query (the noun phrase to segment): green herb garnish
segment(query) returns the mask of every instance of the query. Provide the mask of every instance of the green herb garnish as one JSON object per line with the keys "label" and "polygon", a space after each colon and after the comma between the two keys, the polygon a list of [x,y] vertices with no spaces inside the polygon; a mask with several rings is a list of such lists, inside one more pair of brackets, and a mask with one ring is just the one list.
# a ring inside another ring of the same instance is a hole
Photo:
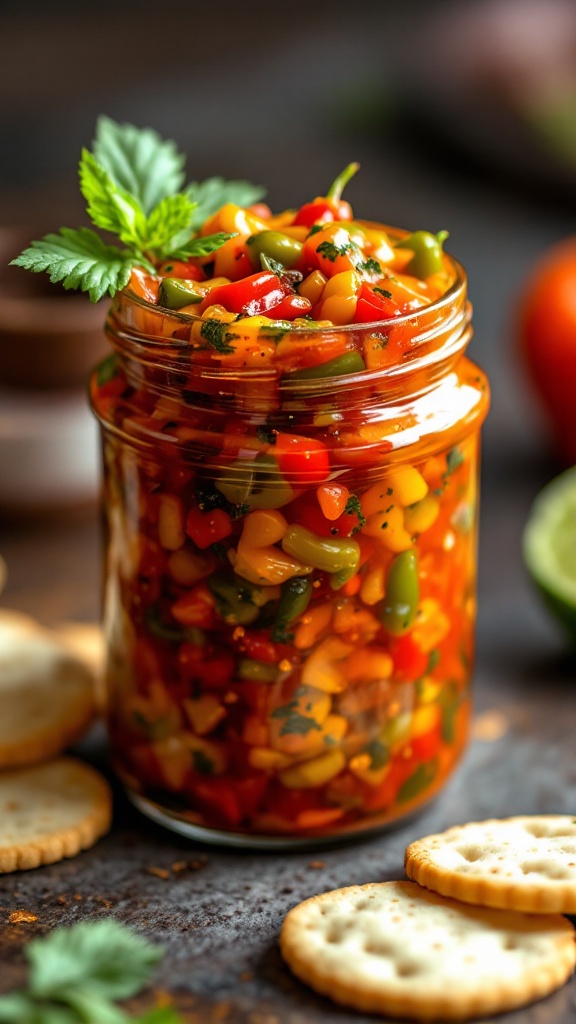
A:
{"label": "green herb garnish", "polygon": [[358,249],[351,241],[339,246],[327,239],[318,246],[316,251],[322,255],[331,262],[335,262],[338,257],[354,250]]}
{"label": "green herb garnish", "polygon": [[241,181],[229,182],[216,178],[184,187],[184,157],[172,141],[164,140],[152,129],[117,123],[105,116],[98,119],[92,151],[83,149],[79,170],[80,189],[87,203],[87,211],[95,227],[117,236],[122,246],[108,244],[91,228],[63,228],[33,243],[11,263],[34,272],[48,272],[52,283],[61,282],[65,289],[81,289],[95,302],[107,293],[111,296],[128,284],[132,269],[138,265],[153,273],[159,261],[171,258],[183,260],[211,254],[233,235],[223,232],[197,238],[195,233],[203,222],[223,204],[230,201],[249,203],[262,196],[262,189]]}
{"label": "green herb garnish", "polygon": [[358,529],[366,524],[366,518],[363,513],[360,501],[357,495],[351,493],[345,505],[344,512],[345,514],[356,515],[358,519]]}
{"label": "green herb garnish", "polygon": [[113,919],[92,922],[83,922],[68,928],[59,928],[46,936],[32,941],[24,949],[29,965],[27,987],[0,997],[0,1022],[6,1024],[121,1024],[183,1024],[180,1015],[171,1007],[155,1009],[135,1018],[119,1007],[116,1002],[134,996],[148,984],[153,970],[163,954],[161,949]]}
{"label": "green herb garnish", "polygon": [[203,324],[200,331],[200,335],[207,341],[210,347],[223,354],[233,353],[235,351],[234,346],[230,345],[230,341],[238,336],[228,331],[228,325],[224,322],[213,319],[208,319]]}

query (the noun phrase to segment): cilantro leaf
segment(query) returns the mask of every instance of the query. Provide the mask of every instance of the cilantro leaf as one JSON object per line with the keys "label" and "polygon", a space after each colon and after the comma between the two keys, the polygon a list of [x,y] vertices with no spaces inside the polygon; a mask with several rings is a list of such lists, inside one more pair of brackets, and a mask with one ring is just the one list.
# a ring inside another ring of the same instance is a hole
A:
{"label": "cilantro leaf", "polygon": [[142,260],[126,251],[105,244],[95,232],[87,228],[73,229],[61,228],[59,234],[48,234],[41,240],[34,242],[10,263],[35,272],[48,271],[52,283],[61,282],[66,289],[78,288],[89,293],[91,301],[96,302],[107,293],[111,295],[128,284],[132,267],[141,264]]}
{"label": "cilantro leaf", "polygon": [[164,140],[151,128],[140,129],[130,124],[120,124],[102,115],[98,120],[93,149],[94,156],[118,188],[127,191],[139,203],[145,215],[149,214],[162,200],[180,191],[185,181],[184,170],[185,157],[172,140]]}
{"label": "cilantro leaf", "polygon": [[211,177],[202,182],[192,182],[188,185],[186,190],[190,199],[197,204],[193,222],[194,231],[199,229],[205,221],[227,203],[233,203],[239,206],[249,206],[265,196],[266,192],[263,187],[255,185],[243,180],[232,180],[228,181],[221,177]]}
{"label": "cilantro leaf", "polygon": [[344,511],[345,514],[356,515],[358,520],[358,529],[366,524],[366,518],[363,513],[361,504],[358,496],[354,494],[350,494],[345,506]]}
{"label": "cilantro leaf", "polygon": [[93,922],[82,922],[70,928],[57,929],[46,937],[32,941],[28,946],[26,953],[30,964],[29,989],[35,997],[60,999],[64,991],[89,989],[95,994],[111,999],[124,999],[136,994],[146,983],[153,968],[162,957],[162,951],[140,936],[111,919]]}

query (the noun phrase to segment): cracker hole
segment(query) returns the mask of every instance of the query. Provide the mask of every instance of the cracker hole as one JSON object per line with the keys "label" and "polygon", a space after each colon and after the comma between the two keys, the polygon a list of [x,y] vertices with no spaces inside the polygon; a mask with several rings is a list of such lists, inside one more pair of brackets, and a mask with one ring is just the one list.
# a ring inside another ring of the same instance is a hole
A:
{"label": "cracker hole", "polygon": [[326,934],[326,942],[330,944],[335,944],[341,942],[343,937],[343,931],[341,925],[337,924],[332,924],[334,925],[330,926]]}
{"label": "cracker hole", "polygon": [[511,951],[518,950],[519,946],[518,940],[513,936],[507,936],[502,945],[503,950]]}
{"label": "cracker hole", "polygon": [[391,955],[394,951],[394,947],[389,943],[384,940],[379,940],[375,939],[368,941],[364,947],[365,952],[372,955],[386,957]]}
{"label": "cracker hole", "polygon": [[569,879],[573,873],[566,866],[555,862],[551,860],[537,860],[533,861],[527,861],[519,865],[521,870],[525,874],[533,874],[543,875],[552,880],[560,880]]}
{"label": "cracker hole", "polygon": [[477,846],[467,846],[459,847],[456,852],[459,853],[462,858],[469,863],[474,862],[482,858],[482,850]]}
{"label": "cracker hole", "polygon": [[399,977],[413,977],[421,972],[421,966],[417,963],[409,961],[401,961],[396,966],[396,972]]}

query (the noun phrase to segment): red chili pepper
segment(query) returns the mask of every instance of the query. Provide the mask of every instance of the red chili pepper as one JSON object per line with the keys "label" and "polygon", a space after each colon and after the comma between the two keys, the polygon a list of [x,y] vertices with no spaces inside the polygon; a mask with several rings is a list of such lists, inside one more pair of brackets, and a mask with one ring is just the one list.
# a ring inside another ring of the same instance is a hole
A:
{"label": "red chili pepper", "polygon": [[354,529],[358,527],[359,522],[356,514],[343,513],[335,520],[328,520],[321,509],[315,494],[308,493],[290,504],[291,522],[296,522],[317,535],[323,537],[349,537]]}
{"label": "red chili pepper", "polygon": [[400,315],[402,311],[397,303],[392,298],[375,291],[374,287],[364,282],[361,287],[356,308],[354,323],[366,323],[388,319]]}
{"label": "red chili pepper", "polygon": [[293,223],[297,225],[311,227],[315,224],[344,220],[352,220],[353,214],[351,206],[348,202],[341,199],[343,189],[359,168],[359,164],[351,162],[335,180],[328,191],[326,197],[316,197],[314,201],[304,204],[297,213]]}
{"label": "red chili pepper", "polygon": [[279,320],[292,320],[298,317],[303,317],[309,314],[312,308],[312,303],[306,298],[297,294],[293,293],[285,295],[278,305],[273,307],[268,310],[268,315]]}
{"label": "red chili pepper", "polygon": [[322,442],[314,439],[279,432],[276,437],[276,443],[273,450],[281,473],[291,485],[322,483],[330,474],[330,462],[328,449]]}
{"label": "red chili pepper", "polygon": [[230,535],[232,531],[232,522],[230,516],[224,510],[216,508],[208,512],[202,512],[193,506],[188,513],[186,524],[186,532],[199,549],[207,549],[211,544],[221,541]]}
{"label": "red chili pepper", "polygon": [[239,281],[217,287],[211,290],[204,302],[210,305],[221,305],[227,310],[238,314],[243,313],[250,316],[265,314],[270,310],[279,305],[286,296],[286,289],[282,284],[278,276],[270,271],[263,271],[244,278]]}

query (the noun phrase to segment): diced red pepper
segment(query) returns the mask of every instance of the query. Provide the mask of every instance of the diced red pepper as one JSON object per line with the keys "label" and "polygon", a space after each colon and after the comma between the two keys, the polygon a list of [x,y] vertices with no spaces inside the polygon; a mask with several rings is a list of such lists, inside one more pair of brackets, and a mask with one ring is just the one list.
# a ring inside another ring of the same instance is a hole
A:
{"label": "diced red pepper", "polygon": [[215,603],[215,598],[205,583],[200,583],[185,594],[172,605],[171,610],[173,617],[183,626],[194,626],[206,629],[214,628],[219,621],[214,609]]}
{"label": "diced red pepper", "polygon": [[281,303],[287,293],[278,276],[270,271],[262,271],[236,282],[232,282],[212,289],[204,301],[210,305],[220,305],[230,312],[238,314],[242,313],[251,316],[266,314]]}
{"label": "diced red pepper", "polygon": [[238,827],[242,818],[242,813],[237,799],[232,790],[230,779],[223,780],[217,779],[198,779],[196,776],[190,786],[191,795],[205,810],[210,819],[214,819],[225,826]]}
{"label": "diced red pepper", "polygon": [[200,681],[205,687],[219,689],[227,686],[234,674],[235,660],[232,654],[225,650],[220,653],[214,653],[206,655],[205,651],[202,647],[187,643],[182,643],[179,648],[178,657],[179,664],[183,672],[190,681]]}
{"label": "diced red pepper", "polygon": [[160,276],[166,276],[196,281],[200,282],[206,279],[206,275],[202,269],[191,262],[174,260],[168,260],[161,264],[158,271]]}
{"label": "diced red pepper", "polygon": [[272,642],[269,637],[269,632],[266,630],[245,630],[243,634],[239,636],[237,641],[239,649],[249,657],[258,661],[275,664],[292,653],[292,648],[288,646]]}
{"label": "diced red pepper", "polygon": [[425,733],[412,739],[409,744],[412,754],[411,758],[415,768],[421,762],[428,761],[432,759],[438,752],[441,742],[440,724]]}
{"label": "diced red pepper", "polygon": [[320,483],[330,476],[330,462],[328,449],[324,443],[318,440],[279,432],[276,437],[274,452],[280,471],[292,485]]}
{"label": "diced red pepper", "polygon": [[230,535],[232,531],[232,522],[230,516],[224,510],[216,508],[208,512],[203,512],[193,506],[189,511],[186,522],[186,533],[199,549],[206,549],[212,544],[221,541]]}
{"label": "diced red pepper", "polygon": [[374,287],[365,282],[361,286],[354,318],[354,323],[366,323],[388,319],[400,315],[402,311],[394,299],[374,290]]}
{"label": "diced red pepper", "polygon": [[390,638],[390,652],[394,662],[394,675],[404,681],[413,681],[424,675],[426,671],[429,657],[418,645],[409,632],[403,636]]}
{"label": "diced red pepper", "polygon": [[298,317],[303,317],[310,314],[312,307],[311,300],[294,293],[286,295],[278,305],[273,307],[268,310],[268,315],[274,319],[283,320],[292,320]]}

